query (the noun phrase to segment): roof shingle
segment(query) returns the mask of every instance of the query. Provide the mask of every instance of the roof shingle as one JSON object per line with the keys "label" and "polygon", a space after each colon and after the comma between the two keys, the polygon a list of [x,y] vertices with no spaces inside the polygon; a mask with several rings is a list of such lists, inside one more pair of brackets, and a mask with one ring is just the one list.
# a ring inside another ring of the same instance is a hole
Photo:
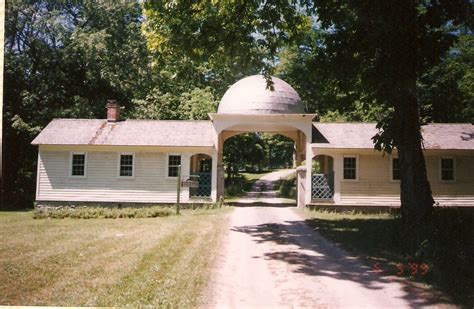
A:
{"label": "roof shingle", "polygon": [[211,121],[181,121],[147,120],[129,120],[113,123],[100,119],[53,119],[31,143],[37,145],[45,144],[52,145],[100,145],[123,146],[196,146],[212,147],[214,145],[212,135],[213,130]]}
{"label": "roof shingle", "polygon": [[[374,146],[371,138],[377,133],[376,123],[313,123],[313,145],[320,148],[342,148],[365,149],[372,149]],[[426,149],[449,149],[474,150],[474,125],[468,123],[466,124],[430,124],[422,126],[421,130],[423,138],[423,142]]]}

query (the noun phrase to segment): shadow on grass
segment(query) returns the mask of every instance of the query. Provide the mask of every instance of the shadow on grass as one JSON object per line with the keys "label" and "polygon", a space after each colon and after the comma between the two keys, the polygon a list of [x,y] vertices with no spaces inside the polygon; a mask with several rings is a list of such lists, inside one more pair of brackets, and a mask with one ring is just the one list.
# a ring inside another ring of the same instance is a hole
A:
{"label": "shadow on grass", "polygon": [[[403,261],[405,255],[400,250],[396,239],[392,239],[396,233],[398,220],[394,218],[386,219],[356,219],[326,220],[317,218],[305,221],[289,221],[284,224],[267,224],[237,227],[233,231],[249,234],[256,243],[271,242],[282,245],[298,245],[298,250],[289,251],[284,247],[279,251],[264,254],[264,258],[282,261],[295,266],[294,271],[312,276],[325,276],[339,280],[355,282],[370,290],[378,290],[396,282],[400,282],[403,288],[404,294],[402,298],[406,300],[411,307],[427,306],[450,302],[441,294],[424,288],[422,284],[396,276],[396,269],[389,270],[391,263]],[[355,256],[361,257],[362,259],[349,257],[340,247],[349,251]],[[374,268],[372,262],[377,261],[381,267],[380,271]],[[325,239],[324,237],[336,242],[339,246]],[[308,225],[319,232],[314,232]],[[460,301],[459,297],[455,297],[456,301]]]}
{"label": "shadow on grass", "polygon": [[[329,239],[339,244],[344,248],[354,254],[361,257],[387,274],[408,277],[414,282],[421,282],[429,284],[450,297],[455,303],[472,307],[474,303],[474,217],[472,212],[458,209],[443,209],[435,212],[431,219],[427,221],[417,236],[409,230],[405,229],[398,218],[356,219],[345,219],[331,220],[316,218],[307,220],[307,224]],[[420,269],[421,265],[425,266],[425,269]]]}

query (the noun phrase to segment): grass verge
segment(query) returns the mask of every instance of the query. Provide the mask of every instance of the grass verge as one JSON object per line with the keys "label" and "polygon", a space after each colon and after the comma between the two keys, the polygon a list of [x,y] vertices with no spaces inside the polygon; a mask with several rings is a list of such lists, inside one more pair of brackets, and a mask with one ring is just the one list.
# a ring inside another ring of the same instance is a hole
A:
{"label": "grass verge", "polygon": [[200,304],[203,290],[206,288],[220,236],[225,230],[229,208],[202,210],[183,210],[181,216],[140,219],[117,219],[75,220],[67,218],[62,220],[33,220],[31,212],[0,212],[0,305],[80,306],[141,306],[164,307],[195,307]]}
{"label": "grass verge", "polygon": [[411,280],[425,283],[449,296],[455,303],[472,307],[474,302],[474,212],[469,209],[438,209],[425,225],[419,235],[416,236],[405,230],[398,217],[387,214],[336,213],[331,212],[304,210],[300,212],[307,218],[307,223],[324,236],[340,245],[349,252],[366,260],[374,269],[386,275],[404,276]]}

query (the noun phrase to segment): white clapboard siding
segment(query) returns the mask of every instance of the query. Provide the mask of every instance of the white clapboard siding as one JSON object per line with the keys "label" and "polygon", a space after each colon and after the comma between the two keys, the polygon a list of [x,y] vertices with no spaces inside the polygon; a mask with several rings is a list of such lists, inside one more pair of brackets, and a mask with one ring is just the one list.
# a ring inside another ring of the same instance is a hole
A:
{"label": "white clapboard siding", "polygon": [[[39,155],[38,184],[37,201],[77,201],[100,202],[133,202],[156,203],[174,203],[176,199],[177,184],[175,178],[167,178],[167,165],[166,153],[150,152],[136,152],[135,156],[134,179],[118,178],[118,163],[119,157],[117,152],[87,152],[87,169],[85,178],[74,178],[69,176],[70,170],[70,151],[48,151],[42,150]],[[189,194],[185,188],[181,195],[182,201],[186,200]]]}
{"label": "white clapboard siding", "polygon": [[[400,182],[390,180],[390,156],[370,155],[359,155],[359,180],[355,181],[342,181],[340,188],[340,204],[376,204],[399,205]],[[442,206],[450,206],[457,205],[461,206],[470,205],[474,205],[474,157],[470,153],[458,152],[452,151],[449,157],[455,158],[455,181],[440,181],[440,158],[445,156],[434,154],[425,156],[428,179],[430,183],[435,202]]]}

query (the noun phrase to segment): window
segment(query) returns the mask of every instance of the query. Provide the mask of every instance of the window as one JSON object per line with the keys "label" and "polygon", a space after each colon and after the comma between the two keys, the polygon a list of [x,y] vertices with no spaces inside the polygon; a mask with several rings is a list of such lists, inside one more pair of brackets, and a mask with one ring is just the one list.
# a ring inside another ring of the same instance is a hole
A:
{"label": "window", "polygon": [[343,178],[349,180],[356,180],[357,178],[357,158],[355,157],[344,157],[343,166]]}
{"label": "window", "polygon": [[392,158],[392,168],[391,170],[392,180],[400,180],[400,172],[399,159],[397,158]]}
{"label": "window", "polygon": [[179,155],[169,155],[168,160],[168,177],[177,177],[178,175],[178,166],[182,165],[181,164],[181,156]]}
{"label": "window", "polygon": [[133,177],[134,175],[134,170],[133,172],[134,166],[134,155],[132,154],[120,154],[120,155],[119,177]]}
{"label": "window", "polygon": [[441,180],[444,181],[454,181],[455,179],[455,168],[454,159],[452,158],[441,158]]}
{"label": "window", "polygon": [[76,177],[85,177],[86,167],[86,157],[85,153],[72,153],[71,158],[71,176]]}

